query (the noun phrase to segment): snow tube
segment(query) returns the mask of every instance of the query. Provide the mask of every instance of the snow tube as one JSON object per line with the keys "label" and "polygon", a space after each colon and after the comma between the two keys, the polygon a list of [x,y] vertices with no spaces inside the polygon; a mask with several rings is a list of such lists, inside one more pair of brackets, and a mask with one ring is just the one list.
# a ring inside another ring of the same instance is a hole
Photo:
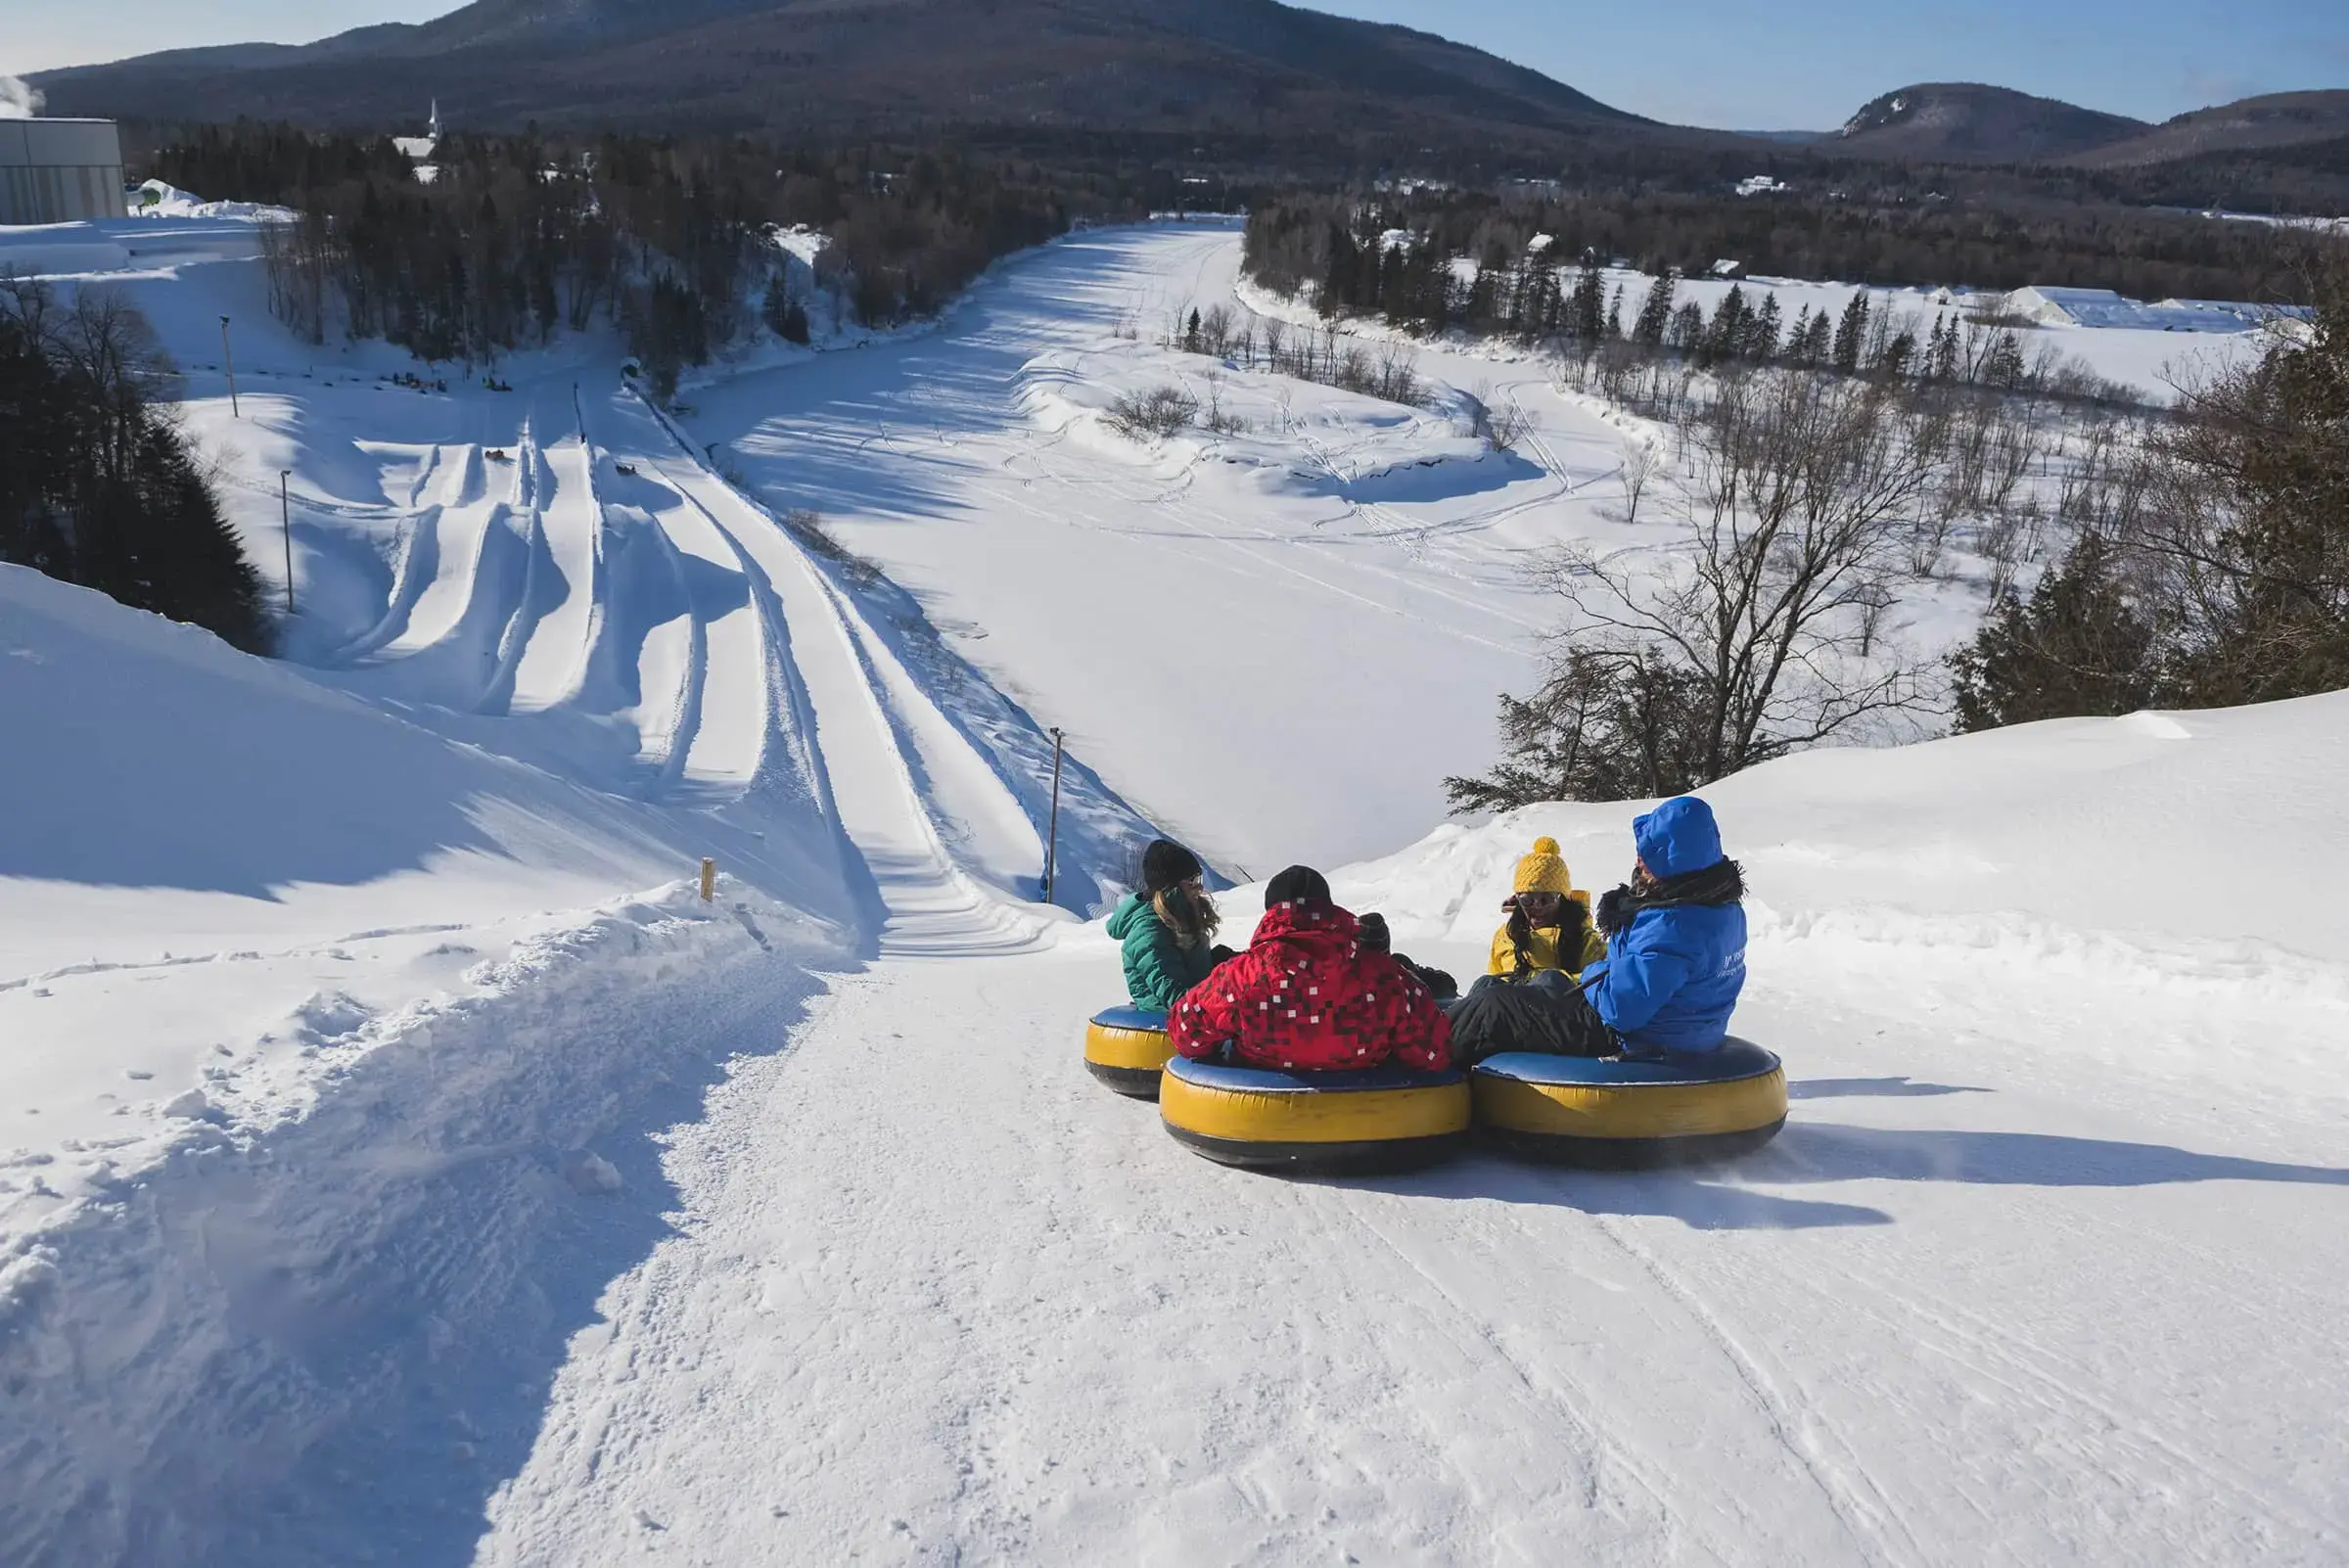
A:
{"label": "snow tube", "polygon": [[1290,1072],[1210,1064],[1177,1057],[1167,1064],[1160,1095],[1163,1123],[1174,1137],[1211,1160],[1239,1167],[1306,1172],[1402,1168],[1426,1162],[1450,1152],[1462,1141],[1471,1122],[1471,1092],[1463,1073],[1426,1074],[1392,1066],[1334,1072]]}
{"label": "snow tube", "polygon": [[1174,1053],[1166,1036],[1164,1012],[1122,1006],[1104,1010],[1089,1020],[1083,1056],[1087,1070],[1108,1087],[1133,1098],[1154,1099],[1159,1097],[1161,1071]]}
{"label": "snow tube", "polygon": [[1705,1162],[1747,1152],[1766,1144],[1784,1124],[1789,1101],[1780,1059],[1750,1041],[1730,1038],[1717,1051],[1630,1059],[1590,1059],[1533,1053],[1504,1053],[1488,1058],[1473,1069],[1472,1084],[1477,1124],[1489,1141],[1527,1157],[1588,1166],[1639,1167]]}

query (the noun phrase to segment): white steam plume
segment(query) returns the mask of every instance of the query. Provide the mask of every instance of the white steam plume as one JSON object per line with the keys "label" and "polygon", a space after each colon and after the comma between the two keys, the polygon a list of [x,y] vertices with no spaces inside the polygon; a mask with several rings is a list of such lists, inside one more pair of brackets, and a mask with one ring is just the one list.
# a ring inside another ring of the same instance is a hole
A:
{"label": "white steam plume", "polygon": [[16,77],[0,74],[0,119],[22,119],[38,117],[45,103],[43,94]]}

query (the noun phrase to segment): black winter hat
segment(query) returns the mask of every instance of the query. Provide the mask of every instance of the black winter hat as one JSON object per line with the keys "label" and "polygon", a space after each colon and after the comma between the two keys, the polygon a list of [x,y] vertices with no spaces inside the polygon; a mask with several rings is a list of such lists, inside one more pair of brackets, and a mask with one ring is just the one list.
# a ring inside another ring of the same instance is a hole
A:
{"label": "black winter hat", "polygon": [[1358,916],[1358,941],[1364,949],[1382,952],[1391,951],[1392,941],[1391,933],[1383,913],[1373,911]]}
{"label": "black winter hat", "polygon": [[1274,876],[1267,885],[1266,907],[1269,910],[1283,903],[1310,899],[1325,902],[1333,901],[1330,889],[1322,874],[1313,868],[1301,865],[1292,865]]}
{"label": "black winter hat", "polygon": [[1143,883],[1146,891],[1153,894],[1173,889],[1182,883],[1203,874],[1203,866],[1197,856],[1179,844],[1161,838],[1152,842],[1144,852],[1142,862]]}

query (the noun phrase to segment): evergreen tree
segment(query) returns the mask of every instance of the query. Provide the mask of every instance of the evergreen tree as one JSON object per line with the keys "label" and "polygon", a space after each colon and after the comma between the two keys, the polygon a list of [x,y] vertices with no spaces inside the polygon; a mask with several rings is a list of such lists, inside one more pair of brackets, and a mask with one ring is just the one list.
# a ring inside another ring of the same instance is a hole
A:
{"label": "evergreen tree", "polygon": [[2060,563],[2044,576],[2027,602],[2009,590],[1969,645],[1952,659],[1958,730],[1966,732],[2053,717],[2121,715],[2141,710],[2153,700],[2157,689],[2153,629],[2119,582],[2114,552],[2100,532],[2084,531]]}
{"label": "evergreen tree", "polygon": [[1762,308],[1752,314],[1748,339],[1740,350],[1745,357],[1763,363],[1769,363],[1778,356],[1781,334],[1781,308],[1775,293],[1766,295]]}
{"label": "evergreen tree", "polygon": [[1958,380],[1959,344],[1956,321],[1945,312],[1937,320],[1928,353],[1927,378],[1937,383],[1948,384]]}
{"label": "evergreen tree", "polygon": [[1701,351],[1706,339],[1707,323],[1703,308],[1697,300],[1692,300],[1682,303],[1674,314],[1665,341],[1665,346],[1681,352],[1693,354]]}
{"label": "evergreen tree", "polygon": [[1832,348],[1832,362],[1836,371],[1847,376],[1856,374],[1860,368],[1865,346],[1869,321],[1869,304],[1865,291],[1855,291],[1835,330]]}
{"label": "evergreen tree", "polygon": [[1878,373],[1886,380],[1899,380],[1910,374],[1916,355],[1917,345],[1912,331],[1903,330],[1891,339],[1877,367]]}
{"label": "evergreen tree", "polygon": [[1673,318],[1679,273],[1668,268],[1653,281],[1644,299],[1632,335],[1634,344],[1652,351],[1663,348]]}
{"label": "evergreen tree", "polygon": [[1567,330],[1587,353],[1596,346],[1604,328],[1605,295],[1604,281],[1594,254],[1588,254],[1580,270],[1568,306]]}
{"label": "evergreen tree", "polygon": [[1709,365],[1737,355],[1745,342],[1748,309],[1741,287],[1734,284],[1715,313],[1705,335],[1700,352],[1700,362]]}
{"label": "evergreen tree", "polygon": [[67,308],[42,284],[0,280],[0,558],[110,594],[124,604],[206,627],[240,648],[262,652],[270,641],[259,578],[218,509],[207,480],[178,429],[145,403],[146,389],[168,372],[143,319],[120,299],[96,288],[82,291]]}
{"label": "evergreen tree", "polygon": [[770,285],[764,300],[763,318],[770,331],[785,341],[800,346],[807,346],[811,340],[810,322],[805,305],[792,295],[784,283],[779,280]]}

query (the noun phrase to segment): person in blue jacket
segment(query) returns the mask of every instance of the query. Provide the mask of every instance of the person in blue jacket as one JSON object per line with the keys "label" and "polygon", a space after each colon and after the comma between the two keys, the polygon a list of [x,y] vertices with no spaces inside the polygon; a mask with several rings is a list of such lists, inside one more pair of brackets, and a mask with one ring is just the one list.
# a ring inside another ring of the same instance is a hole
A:
{"label": "person in blue jacket", "polygon": [[1516,1050],[1590,1057],[1711,1051],[1721,1046],[1744,981],[1746,934],[1741,868],[1726,857],[1714,814],[1702,799],[1683,797],[1667,801],[1634,822],[1637,866],[1632,881],[1601,897],[1594,921],[1609,943],[1607,956],[1584,970],[1579,988],[1561,977],[1539,976],[1530,986],[1478,988],[1452,1013],[1454,1054],[1465,1062]]}

